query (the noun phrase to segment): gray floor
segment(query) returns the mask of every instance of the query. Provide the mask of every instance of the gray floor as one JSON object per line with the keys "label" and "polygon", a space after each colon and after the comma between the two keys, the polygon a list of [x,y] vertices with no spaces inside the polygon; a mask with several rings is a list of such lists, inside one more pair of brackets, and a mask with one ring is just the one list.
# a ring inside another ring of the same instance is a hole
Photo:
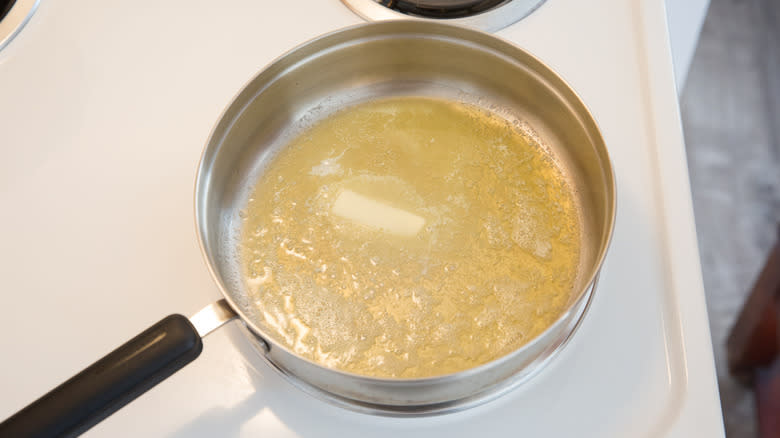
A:
{"label": "gray floor", "polygon": [[681,103],[705,287],[727,436],[731,438],[757,437],[752,393],[730,378],[726,369],[725,340],[748,291],[775,239],[777,223],[780,219],[780,72],[780,3],[775,0],[712,0],[710,8],[682,97]]}

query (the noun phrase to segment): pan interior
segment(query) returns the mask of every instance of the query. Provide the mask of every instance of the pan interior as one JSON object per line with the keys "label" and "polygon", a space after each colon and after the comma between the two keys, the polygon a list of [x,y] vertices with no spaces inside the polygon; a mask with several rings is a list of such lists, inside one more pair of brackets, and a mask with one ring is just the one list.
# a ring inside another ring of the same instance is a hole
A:
{"label": "pan interior", "polygon": [[585,108],[562,81],[534,58],[508,44],[478,33],[466,40],[452,36],[446,29],[432,25],[426,34],[406,31],[402,22],[381,29],[364,27],[323,37],[286,55],[254,78],[237,97],[216,127],[204,153],[198,176],[196,211],[201,242],[211,268],[222,290],[240,312],[252,330],[280,348],[251,317],[253,305],[242,277],[238,247],[242,220],[239,214],[268,161],[295,136],[337,111],[348,106],[381,98],[405,96],[429,97],[474,105],[507,120],[543,147],[553,159],[574,191],[579,206],[581,250],[570,306],[578,302],[597,270],[608,242],[614,208],[612,176],[600,137]]}

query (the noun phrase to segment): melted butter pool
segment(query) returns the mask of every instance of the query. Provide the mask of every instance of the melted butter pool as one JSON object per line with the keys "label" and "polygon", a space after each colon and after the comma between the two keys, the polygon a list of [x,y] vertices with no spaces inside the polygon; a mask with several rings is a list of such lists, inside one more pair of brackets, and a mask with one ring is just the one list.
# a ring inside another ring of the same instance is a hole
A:
{"label": "melted butter pool", "polygon": [[496,359],[524,345],[552,324],[568,306],[577,271],[580,248],[579,218],[572,192],[556,165],[541,148],[510,123],[475,107],[436,99],[407,97],[367,102],[338,112],[298,136],[272,160],[251,194],[244,209],[240,249],[244,279],[255,307],[250,312],[276,340],[299,354],[321,364],[354,373],[379,377],[426,377],[464,370]]}

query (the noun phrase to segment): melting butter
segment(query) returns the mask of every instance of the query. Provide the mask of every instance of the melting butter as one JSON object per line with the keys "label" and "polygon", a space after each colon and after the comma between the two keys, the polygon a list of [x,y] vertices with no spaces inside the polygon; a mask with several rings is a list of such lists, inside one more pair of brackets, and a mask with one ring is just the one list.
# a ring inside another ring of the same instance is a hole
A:
{"label": "melting butter", "polygon": [[242,268],[253,306],[247,310],[276,340],[297,353],[322,364],[357,374],[387,377],[426,377],[464,370],[496,359],[527,343],[554,322],[567,307],[577,272],[580,248],[579,217],[572,191],[555,163],[528,136],[504,120],[475,107],[429,98],[403,97],[364,103],[334,114],[298,136],[271,161],[247,201],[241,235]]}
{"label": "melting butter", "polygon": [[382,231],[407,237],[416,235],[424,225],[425,221],[422,217],[401,209],[396,208],[371,198],[366,197],[346,189],[340,192],[332,208],[332,212],[341,217],[362,225]]}

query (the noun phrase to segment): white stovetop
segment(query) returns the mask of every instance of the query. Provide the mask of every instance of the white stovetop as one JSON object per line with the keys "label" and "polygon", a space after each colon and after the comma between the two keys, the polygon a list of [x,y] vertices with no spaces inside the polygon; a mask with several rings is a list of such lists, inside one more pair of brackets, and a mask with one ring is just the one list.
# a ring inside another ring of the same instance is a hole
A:
{"label": "white stovetop", "polygon": [[[59,2],[43,0],[34,18],[0,56],[0,282],[4,307],[0,325],[0,418],[4,418],[170,312],[190,314],[219,297],[199,254],[193,221],[192,196],[196,164],[207,135],[225,105],[248,78],[281,53],[318,34],[361,21],[336,0],[262,1],[257,0],[136,2]],[[368,436],[476,436],[631,436],[718,437],[723,433],[696,246],[688,180],[662,2],[657,0],[550,0],[532,16],[498,33],[548,62],[579,92],[600,125],[615,164],[618,188],[618,212],[614,240],[592,308],[571,343],[551,365],[529,383],[498,400],[462,413],[423,419],[378,418],[340,410],[299,392],[264,364],[235,327],[224,328],[207,338],[201,358],[87,433],[91,436]]]}

